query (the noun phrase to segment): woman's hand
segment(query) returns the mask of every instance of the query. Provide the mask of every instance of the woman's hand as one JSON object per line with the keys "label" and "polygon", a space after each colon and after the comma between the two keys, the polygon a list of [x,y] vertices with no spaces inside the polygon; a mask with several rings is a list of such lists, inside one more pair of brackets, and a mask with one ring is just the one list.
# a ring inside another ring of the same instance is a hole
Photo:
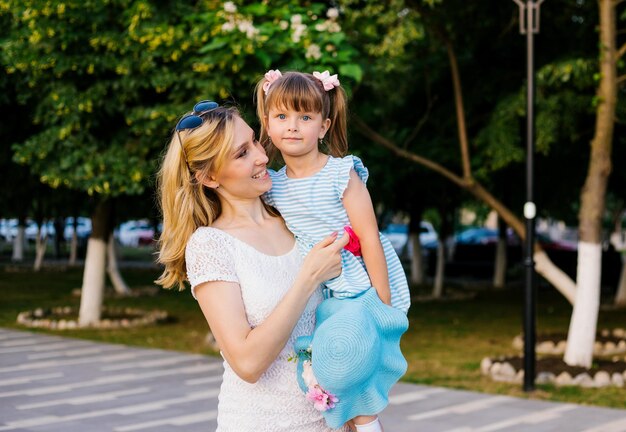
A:
{"label": "woman's hand", "polygon": [[315,245],[308,253],[303,262],[299,277],[303,277],[310,281],[315,289],[318,285],[327,280],[336,277],[341,273],[341,250],[349,243],[349,235],[344,231],[342,237],[337,240],[337,233],[332,234]]}
{"label": "woman's hand", "polygon": [[310,297],[323,281],[341,274],[341,249],[348,243],[349,237],[345,231],[343,236],[337,240],[337,234],[329,236],[314,246],[305,258],[296,280],[280,302],[264,322],[252,329],[248,321],[239,285],[235,282],[215,281],[206,282],[196,286],[195,291],[197,299],[226,360],[240,378],[251,383],[256,382],[277,357],[287,342],[294,328],[307,305]]}

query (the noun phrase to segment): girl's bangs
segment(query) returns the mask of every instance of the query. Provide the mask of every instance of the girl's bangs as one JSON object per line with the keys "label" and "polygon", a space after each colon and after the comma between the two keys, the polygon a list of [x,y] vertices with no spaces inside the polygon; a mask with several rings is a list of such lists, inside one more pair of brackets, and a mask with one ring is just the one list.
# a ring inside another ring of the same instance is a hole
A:
{"label": "girl's bangs", "polygon": [[315,87],[315,84],[304,78],[296,76],[286,76],[282,82],[274,88],[266,102],[269,109],[274,108],[281,110],[293,110],[299,112],[306,112],[315,113],[323,111],[323,102],[320,94],[320,90]]}

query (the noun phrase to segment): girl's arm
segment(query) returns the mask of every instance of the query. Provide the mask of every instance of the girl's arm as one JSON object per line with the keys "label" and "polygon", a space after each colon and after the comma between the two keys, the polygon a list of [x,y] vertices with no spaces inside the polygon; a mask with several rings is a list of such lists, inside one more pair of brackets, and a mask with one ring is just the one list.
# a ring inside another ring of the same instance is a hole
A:
{"label": "girl's arm", "polygon": [[361,246],[361,252],[369,277],[381,300],[387,304],[391,304],[391,297],[387,264],[380,238],[375,214],[370,195],[366,187],[354,170],[351,170],[348,185],[344,192],[343,199],[343,204],[347,212],[352,228],[359,239]]}
{"label": "girl's arm", "polygon": [[339,240],[335,241],[336,235],[330,236],[315,245],[306,257],[293,285],[267,319],[260,325],[252,329],[247,320],[240,289],[238,283],[219,281],[206,282],[195,286],[195,293],[199,304],[224,357],[237,375],[245,381],[255,383],[277,357],[285,345],[308,302],[309,298],[322,282],[339,274],[341,270],[340,250],[348,243],[348,235],[344,234]]}

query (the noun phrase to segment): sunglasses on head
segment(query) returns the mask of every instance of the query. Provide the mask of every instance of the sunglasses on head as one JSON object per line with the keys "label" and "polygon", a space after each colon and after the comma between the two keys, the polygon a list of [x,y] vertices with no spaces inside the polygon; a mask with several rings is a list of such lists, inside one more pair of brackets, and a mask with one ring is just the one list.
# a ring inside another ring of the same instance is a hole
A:
{"label": "sunglasses on head", "polygon": [[180,131],[187,130],[192,130],[200,126],[204,121],[202,115],[214,109],[219,107],[219,104],[213,101],[203,100],[194,105],[192,113],[184,116],[180,119],[175,128],[175,131],[178,136],[178,140],[182,151],[185,162],[189,170],[191,170],[187,156],[180,135]]}
{"label": "sunglasses on head", "polygon": [[176,126],[175,130],[178,132],[184,130],[190,129],[194,129],[198,127],[202,124],[204,120],[201,116],[207,112],[219,107],[219,104],[213,101],[205,100],[199,102],[194,105],[193,110],[191,114],[186,115],[180,119]]}

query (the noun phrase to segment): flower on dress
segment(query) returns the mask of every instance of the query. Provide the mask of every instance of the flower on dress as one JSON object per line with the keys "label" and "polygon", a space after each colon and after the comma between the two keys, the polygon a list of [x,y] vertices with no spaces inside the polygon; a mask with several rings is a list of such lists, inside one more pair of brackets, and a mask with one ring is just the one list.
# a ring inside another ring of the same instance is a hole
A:
{"label": "flower on dress", "polygon": [[325,411],[334,408],[336,403],[338,402],[338,398],[330,392],[327,392],[317,385],[313,387],[309,387],[306,396],[308,400],[314,403],[314,408],[320,411]]}

